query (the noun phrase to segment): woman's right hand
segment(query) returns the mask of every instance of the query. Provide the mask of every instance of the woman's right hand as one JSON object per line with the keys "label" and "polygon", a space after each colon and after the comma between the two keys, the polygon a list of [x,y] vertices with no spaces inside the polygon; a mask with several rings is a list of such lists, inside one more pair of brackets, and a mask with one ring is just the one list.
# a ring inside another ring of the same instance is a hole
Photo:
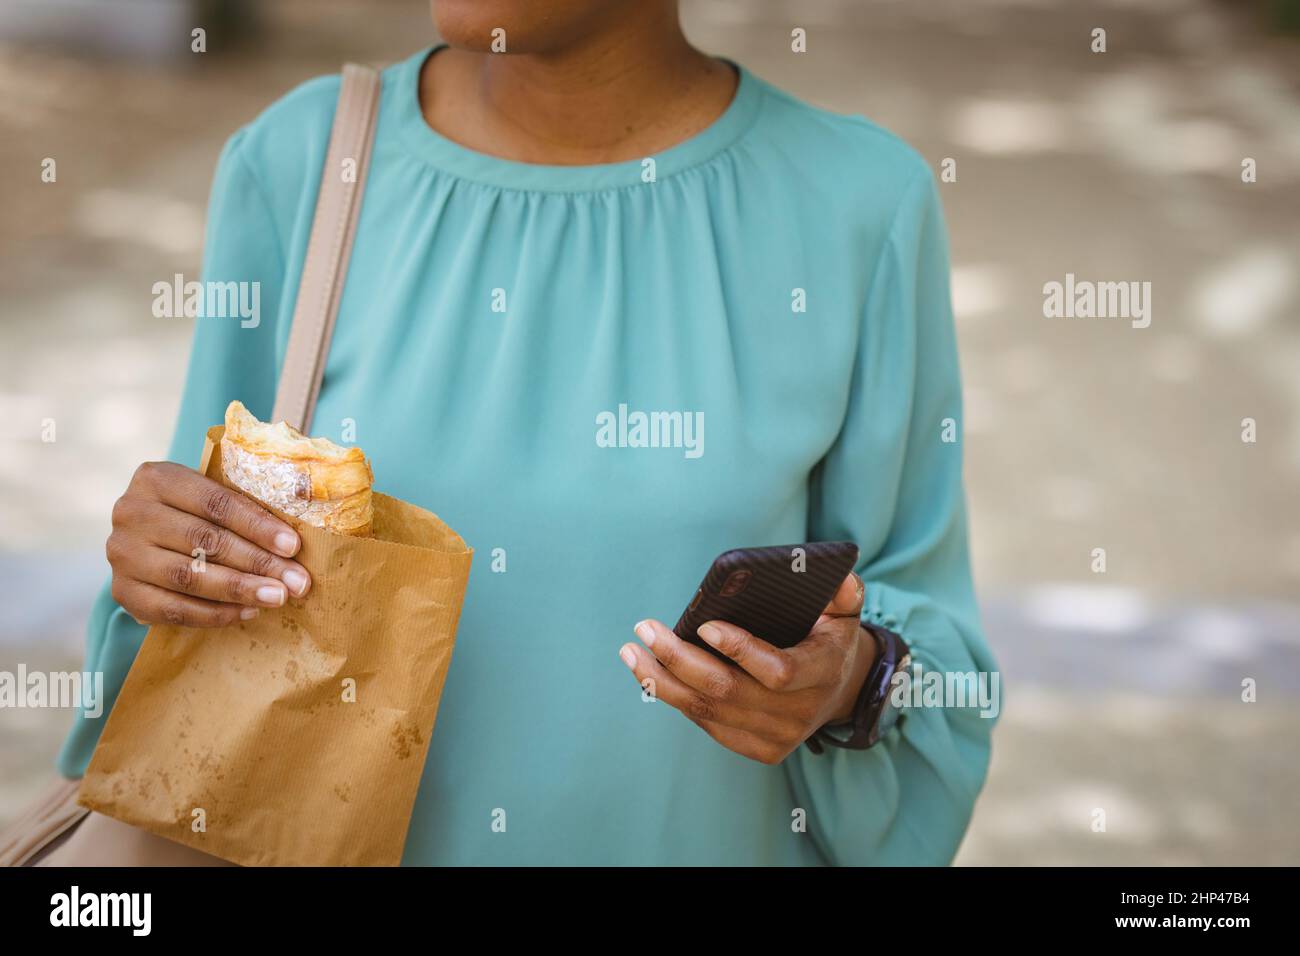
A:
{"label": "woman's right hand", "polygon": [[289,559],[300,547],[299,537],[291,527],[248,498],[184,466],[168,462],[149,462],[138,467],[124,495],[116,501],[112,514],[113,530],[106,543],[106,554],[112,569],[112,596],[138,623],[162,623],[191,627],[219,627],[255,617],[258,608],[283,606],[288,593],[301,597],[311,585],[306,569]]}

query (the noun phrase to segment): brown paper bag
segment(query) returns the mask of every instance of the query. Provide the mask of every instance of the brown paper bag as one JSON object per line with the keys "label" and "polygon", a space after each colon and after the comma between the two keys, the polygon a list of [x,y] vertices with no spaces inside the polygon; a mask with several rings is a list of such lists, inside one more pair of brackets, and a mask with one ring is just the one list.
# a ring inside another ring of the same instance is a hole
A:
{"label": "brown paper bag", "polygon": [[[298,559],[313,577],[309,594],[236,626],[217,630],[151,626],[105,726],[81,786],[79,802],[94,811],[243,865],[398,865],[452,651],[473,553],[460,537],[431,513],[397,499],[374,494],[374,537],[356,538],[333,534],[282,515],[303,538]],[[223,427],[210,428],[200,471],[221,482],[220,443]]]}

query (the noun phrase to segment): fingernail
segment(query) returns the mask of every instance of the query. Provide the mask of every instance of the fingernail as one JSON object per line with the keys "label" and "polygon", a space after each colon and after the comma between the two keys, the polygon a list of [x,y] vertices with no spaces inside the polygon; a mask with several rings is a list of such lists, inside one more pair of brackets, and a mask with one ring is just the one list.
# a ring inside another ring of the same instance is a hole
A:
{"label": "fingernail", "polygon": [[290,531],[281,531],[276,534],[274,541],[274,545],[277,552],[286,557],[292,556],[297,551],[299,543],[297,535]]}
{"label": "fingernail", "polygon": [[240,619],[246,621],[251,620],[257,617],[259,613],[259,610],[255,608],[242,608],[239,614]]}
{"label": "fingernail", "polygon": [[648,647],[652,647],[655,639],[655,634],[653,626],[647,621],[643,620],[634,627],[634,631]]}
{"label": "fingernail", "polygon": [[273,585],[263,585],[258,588],[256,592],[256,599],[260,602],[269,606],[280,606],[284,604],[285,600],[285,592],[284,588]]}
{"label": "fingernail", "polygon": [[721,637],[721,632],[717,627],[711,624],[704,624],[697,631],[698,635],[709,644],[716,647],[720,643]]}
{"label": "fingernail", "polygon": [[635,652],[630,644],[623,646],[620,651],[620,657],[629,668],[635,668],[636,662]]}
{"label": "fingernail", "polygon": [[295,569],[286,569],[282,575],[282,579],[295,596],[302,596],[306,591],[309,585],[309,580],[306,574]]}

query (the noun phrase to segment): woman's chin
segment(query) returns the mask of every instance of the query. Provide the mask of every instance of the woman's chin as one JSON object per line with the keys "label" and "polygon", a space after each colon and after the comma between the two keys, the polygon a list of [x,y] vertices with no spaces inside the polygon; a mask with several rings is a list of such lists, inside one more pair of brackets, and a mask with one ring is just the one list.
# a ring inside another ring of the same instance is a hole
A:
{"label": "woman's chin", "polygon": [[552,52],[573,44],[576,38],[584,34],[583,24],[589,24],[608,7],[610,0],[554,0],[544,3],[537,0],[431,0],[434,23],[443,41],[453,48],[476,52],[536,54]]}

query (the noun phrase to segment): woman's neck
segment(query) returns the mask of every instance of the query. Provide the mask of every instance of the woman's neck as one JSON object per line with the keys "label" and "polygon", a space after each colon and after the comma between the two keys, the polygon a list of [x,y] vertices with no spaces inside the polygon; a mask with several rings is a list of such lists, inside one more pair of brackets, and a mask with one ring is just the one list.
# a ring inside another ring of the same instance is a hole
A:
{"label": "woman's neck", "polygon": [[735,94],[736,71],[690,46],[674,16],[620,23],[567,49],[543,54],[498,54],[446,49],[426,60],[420,82],[421,107],[427,122],[439,133],[474,150],[521,162],[568,165],[618,162],[653,155],[701,131],[721,115]]}

